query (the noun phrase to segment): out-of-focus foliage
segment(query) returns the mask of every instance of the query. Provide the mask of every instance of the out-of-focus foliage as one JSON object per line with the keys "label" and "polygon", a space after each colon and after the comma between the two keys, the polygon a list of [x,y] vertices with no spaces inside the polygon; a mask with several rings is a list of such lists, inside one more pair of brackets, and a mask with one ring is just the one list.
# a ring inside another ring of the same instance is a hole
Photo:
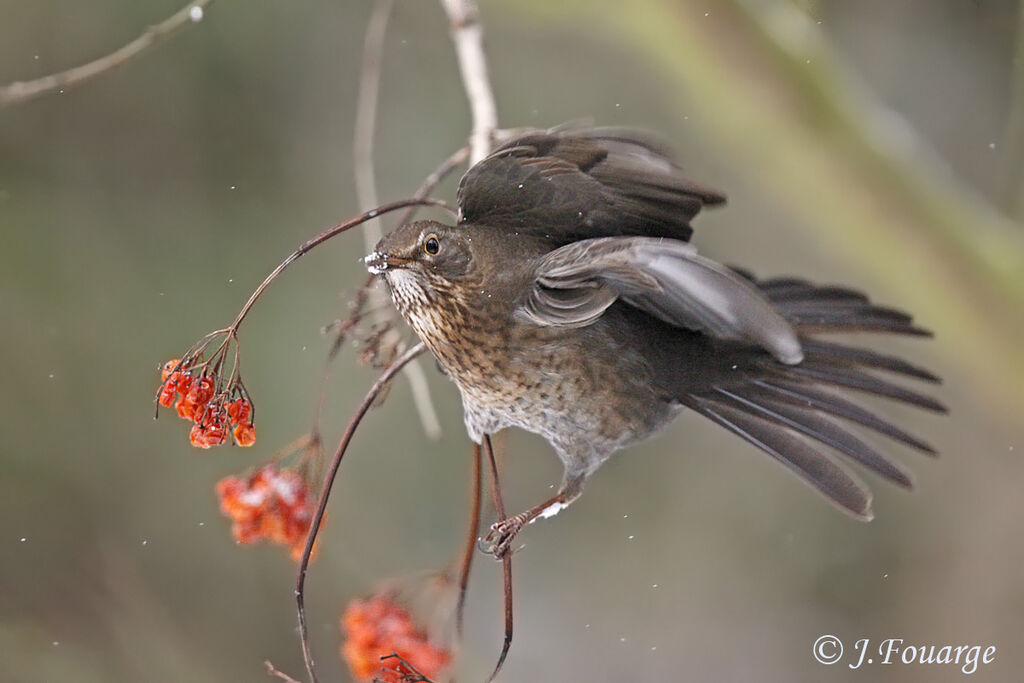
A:
{"label": "out-of-focus foliage", "polygon": [[[501,124],[549,126],[575,117],[654,128],[671,139],[696,179],[728,192],[730,205],[699,218],[696,243],[704,253],[762,274],[793,274],[860,287],[879,300],[911,310],[938,334],[934,342],[887,340],[880,346],[916,357],[944,376],[948,419],[879,405],[941,448],[939,461],[897,453],[919,476],[910,495],[874,482],[876,521],[866,526],[845,518],[751,448],[692,416],[607,465],[569,512],[526,529],[516,563],[517,634],[503,680],[961,680],[959,668],[903,665],[857,671],[815,663],[810,646],[820,634],[938,644],[995,644],[998,655],[974,680],[1017,681],[1024,628],[1022,513],[1024,261],[1021,215],[1024,101],[1022,8],[1011,0],[542,2],[521,0],[481,3]],[[306,237],[355,213],[350,142],[366,3],[229,2],[222,0],[197,24],[133,63],[74,91],[0,111],[0,348],[5,368],[0,400],[0,665],[4,681],[249,681],[263,677],[263,658],[296,675],[301,669],[293,617],[292,564],[278,548],[235,546],[213,493],[215,480],[259,464],[308,426],[328,339],[319,333],[363,280],[361,239],[351,234],[307,257],[271,288],[241,332],[246,381],[259,407],[260,440],[253,449],[189,450],[176,419],[151,420],[159,366],[208,330],[227,324],[264,273]],[[468,454],[456,392],[446,379],[430,372],[446,434],[437,444],[422,438],[403,380],[364,425],[341,472],[328,528],[308,581],[311,631],[325,681],[346,676],[336,653],[340,607],[383,577],[443,566],[456,552],[464,527]],[[378,123],[377,164],[381,199],[403,197],[465,138],[469,117],[442,13],[433,2],[399,2],[389,26]],[[0,1],[0,82],[31,78],[97,57],[178,9],[176,1]],[[471,591],[459,680],[484,678],[501,642],[499,579],[495,563],[480,562]],[[506,504],[516,510],[543,498],[560,468],[543,441],[513,433],[506,441]],[[327,433],[336,434],[374,375],[346,354],[339,359],[325,415]]]}

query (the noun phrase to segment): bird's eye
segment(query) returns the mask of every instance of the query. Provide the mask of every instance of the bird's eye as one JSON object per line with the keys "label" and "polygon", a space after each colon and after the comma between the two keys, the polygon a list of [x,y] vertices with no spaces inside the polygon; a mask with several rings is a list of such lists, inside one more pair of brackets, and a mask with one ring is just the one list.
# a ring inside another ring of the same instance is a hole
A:
{"label": "bird's eye", "polygon": [[440,242],[436,235],[430,235],[424,242],[424,249],[427,254],[436,255],[440,249]]}

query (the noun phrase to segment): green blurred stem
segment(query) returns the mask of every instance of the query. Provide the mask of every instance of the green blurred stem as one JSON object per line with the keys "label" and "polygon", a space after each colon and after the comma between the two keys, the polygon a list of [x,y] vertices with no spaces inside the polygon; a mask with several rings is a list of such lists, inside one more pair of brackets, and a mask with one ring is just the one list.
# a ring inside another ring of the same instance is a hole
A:
{"label": "green blurred stem", "polygon": [[1018,6],[1018,22],[1011,84],[1012,98],[1003,143],[1003,153],[1005,162],[1004,205],[1006,212],[1021,222],[1024,222],[1024,0]]}
{"label": "green blurred stem", "polygon": [[[828,47],[822,32],[804,13],[783,1],[730,0],[742,17],[748,21],[762,48],[779,66],[801,99],[800,104],[811,114],[814,126],[840,146],[849,158],[893,191],[905,196],[903,203],[917,214],[919,219],[964,256],[972,260],[979,273],[1024,307],[1024,241],[1019,227],[1004,219],[992,206],[953,177],[941,174],[937,156],[899,115],[886,107]],[[1024,75],[1024,68],[1018,68],[1018,76]]]}

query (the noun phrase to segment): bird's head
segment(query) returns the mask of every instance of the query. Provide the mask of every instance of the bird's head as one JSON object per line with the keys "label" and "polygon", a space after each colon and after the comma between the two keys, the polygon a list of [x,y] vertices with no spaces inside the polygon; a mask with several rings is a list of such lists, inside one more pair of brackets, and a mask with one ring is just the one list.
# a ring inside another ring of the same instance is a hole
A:
{"label": "bird's head", "polygon": [[473,235],[468,231],[433,221],[416,221],[402,226],[382,238],[373,252],[364,258],[365,265],[371,273],[383,275],[399,307],[429,305],[436,302],[438,298],[448,295],[472,273],[474,264],[473,253]]}
{"label": "bird's head", "polygon": [[417,221],[402,226],[382,238],[373,252],[364,258],[367,269],[372,273],[388,276],[401,269],[419,278],[440,277],[450,281],[456,281],[467,274],[472,264],[472,237],[464,230],[433,221]]}

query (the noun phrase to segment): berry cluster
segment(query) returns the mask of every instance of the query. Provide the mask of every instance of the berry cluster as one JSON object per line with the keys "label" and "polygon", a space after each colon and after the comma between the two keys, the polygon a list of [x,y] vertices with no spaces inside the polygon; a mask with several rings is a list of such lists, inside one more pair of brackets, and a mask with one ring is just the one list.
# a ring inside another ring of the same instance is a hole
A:
{"label": "berry cluster", "polygon": [[220,388],[214,376],[208,373],[205,367],[194,360],[190,363],[177,359],[166,362],[162,371],[161,384],[157,398],[158,404],[165,407],[175,407],[179,416],[194,423],[189,435],[191,446],[205,449],[220,445],[226,441],[229,428],[236,444],[247,447],[255,444],[255,431],[252,421],[252,406],[239,382],[230,382]]}
{"label": "berry cluster", "polygon": [[[425,677],[434,678],[451,662],[451,651],[438,647],[430,642],[424,631],[418,629],[408,611],[386,594],[374,596],[367,600],[355,600],[348,605],[341,618],[341,626],[348,638],[342,645],[341,653],[351,669],[354,679],[361,681],[380,680],[386,683],[403,683],[411,672],[404,664],[409,663]],[[398,655],[400,664],[392,668],[383,668],[380,660],[392,654]]]}
{"label": "berry cluster", "polygon": [[273,463],[264,466],[251,476],[228,476],[217,483],[216,492],[220,500],[221,511],[233,521],[232,534],[238,543],[250,543],[263,539],[288,546],[293,559],[298,560],[302,554],[312,517],[313,505],[308,482],[295,471],[290,469],[279,470]]}

